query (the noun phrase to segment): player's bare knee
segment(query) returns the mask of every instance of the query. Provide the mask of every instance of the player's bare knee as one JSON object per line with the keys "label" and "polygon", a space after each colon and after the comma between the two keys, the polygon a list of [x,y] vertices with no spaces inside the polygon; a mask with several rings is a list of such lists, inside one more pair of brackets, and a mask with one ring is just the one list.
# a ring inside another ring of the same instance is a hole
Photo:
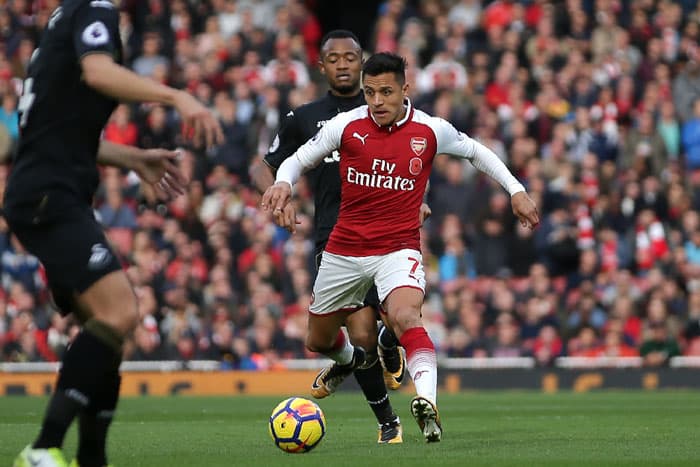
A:
{"label": "player's bare knee", "polygon": [[124,323],[125,335],[128,335],[132,333],[140,323],[140,317],[138,309],[138,304],[134,297],[133,306],[127,307],[127,311],[125,312]]}
{"label": "player's bare knee", "polygon": [[99,319],[111,327],[123,337],[130,335],[136,328],[140,321],[137,303],[135,295],[131,291],[131,297],[125,300],[118,306],[109,307],[96,315]]}
{"label": "player's bare knee", "polygon": [[399,338],[406,330],[417,327],[421,327],[423,324],[420,315],[420,310],[412,306],[406,306],[400,307],[388,314],[392,323],[392,327],[397,338]]}
{"label": "player's bare knee", "polygon": [[319,353],[329,352],[332,348],[332,342],[328,342],[315,336],[308,334],[306,341],[306,347],[309,351]]}
{"label": "player's bare knee", "polygon": [[353,345],[357,345],[362,347],[367,350],[375,348],[377,344],[377,332],[370,333],[368,329],[348,329],[348,333],[351,341]]}

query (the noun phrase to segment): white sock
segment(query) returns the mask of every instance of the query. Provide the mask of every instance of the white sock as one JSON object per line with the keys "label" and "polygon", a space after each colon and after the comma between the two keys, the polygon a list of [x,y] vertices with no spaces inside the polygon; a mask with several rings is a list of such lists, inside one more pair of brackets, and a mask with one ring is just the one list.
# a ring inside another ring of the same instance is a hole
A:
{"label": "white sock", "polygon": [[341,365],[349,365],[352,361],[354,350],[354,346],[350,342],[349,338],[345,334],[341,328],[333,350],[325,355]]}
{"label": "white sock", "polygon": [[428,349],[421,349],[412,353],[407,359],[407,368],[413,380],[417,395],[423,397],[436,404],[437,390],[437,360],[435,351]]}

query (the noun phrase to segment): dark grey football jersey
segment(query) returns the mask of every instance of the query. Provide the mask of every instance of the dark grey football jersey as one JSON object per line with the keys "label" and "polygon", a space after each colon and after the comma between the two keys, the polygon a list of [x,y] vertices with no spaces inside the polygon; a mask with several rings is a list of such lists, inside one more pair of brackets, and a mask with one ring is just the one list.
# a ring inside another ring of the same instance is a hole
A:
{"label": "dark grey football jersey", "polygon": [[[288,113],[282,122],[278,133],[264,159],[267,164],[275,170],[304,143],[315,135],[324,124],[339,113],[344,112],[365,104],[363,93],[350,97],[341,97],[333,95],[329,92],[326,96],[302,106]],[[340,203],[340,192],[341,188],[339,166],[339,157],[337,151],[326,156],[321,164],[307,172],[306,176],[314,193],[315,203],[315,221],[317,250],[323,248],[337,219]]]}
{"label": "dark grey football jersey", "polygon": [[94,53],[110,54],[118,64],[122,59],[122,47],[119,32],[119,10],[112,2],[104,0],[64,0],[51,16],[38,47],[32,56],[19,105],[20,123],[20,137],[19,148],[8,183],[5,200],[6,206],[25,204],[47,192],[64,194],[90,203],[99,182],[96,160],[101,132],[117,102],[89,87],[83,80],[80,61],[83,56]]}

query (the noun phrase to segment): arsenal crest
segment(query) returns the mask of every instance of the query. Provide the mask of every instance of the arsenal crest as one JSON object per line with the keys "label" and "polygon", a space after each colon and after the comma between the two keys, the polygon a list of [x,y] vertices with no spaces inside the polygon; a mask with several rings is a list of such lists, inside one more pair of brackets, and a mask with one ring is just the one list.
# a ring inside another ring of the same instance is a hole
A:
{"label": "arsenal crest", "polygon": [[423,137],[412,137],[410,141],[410,146],[413,152],[419,157],[425,150],[427,146],[427,139]]}
{"label": "arsenal crest", "polygon": [[409,171],[412,175],[416,176],[419,175],[422,170],[423,164],[422,160],[418,157],[415,157],[410,160],[409,165]]}

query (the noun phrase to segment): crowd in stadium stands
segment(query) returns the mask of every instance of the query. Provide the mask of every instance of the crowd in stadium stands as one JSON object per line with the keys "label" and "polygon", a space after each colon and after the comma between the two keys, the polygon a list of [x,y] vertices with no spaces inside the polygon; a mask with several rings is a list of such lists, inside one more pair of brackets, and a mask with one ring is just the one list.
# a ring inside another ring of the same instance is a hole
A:
{"label": "crowd in stadium stands", "polygon": [[[542,222],[533,233],[515,223],[506,193],[464,161],[438,157],[428,198],[433,214],[421,232],[428,288],[422,316],[441,357],[533,356],[540,365],[550,365],[557,356],[642,356],[647,365],[663,365],[673,355],[700,355],[700,8],[695,0],[569,0],[565,1],[389,0],[379,6],[375,27],[366,51],[397,51],[409,60],[410,94],[415,106],[445,118],[495,151],[522,181],[539,206]],[[139,74],[186,89],[211,106],[221,119],[227,143],[206,154],[184,146],[173,110],[155,105],[120,105],[103,133],[106,140],[145,147],[183,148],[183,167],[192,180],[186,195],[162,204],[131,174],[107,167],[95,207],[135,286],[142,320],[126,350],[126,360],[219,359],[224,368],[259,369],[280,367],[283,359],[311,357],[304,348],[307,308],[314,276],[312,233],[312,194],[302,182],[296,192],[301,224],[293,237],[275,226],[261,210],[248,173],[269,147],[282,115],[326,91],[315,66],[322,29],[309,3],[298,0],[152,0],[129,3],[120,20],[127,63]],[[53,313],[40,263],[26,253],[1,223],[0,361],[56,361],[77,331],[76,322]],[[0,187],[2,191],[18,136],[17,109],[25,67],[57,0],[0,0],[0,158]]]}

